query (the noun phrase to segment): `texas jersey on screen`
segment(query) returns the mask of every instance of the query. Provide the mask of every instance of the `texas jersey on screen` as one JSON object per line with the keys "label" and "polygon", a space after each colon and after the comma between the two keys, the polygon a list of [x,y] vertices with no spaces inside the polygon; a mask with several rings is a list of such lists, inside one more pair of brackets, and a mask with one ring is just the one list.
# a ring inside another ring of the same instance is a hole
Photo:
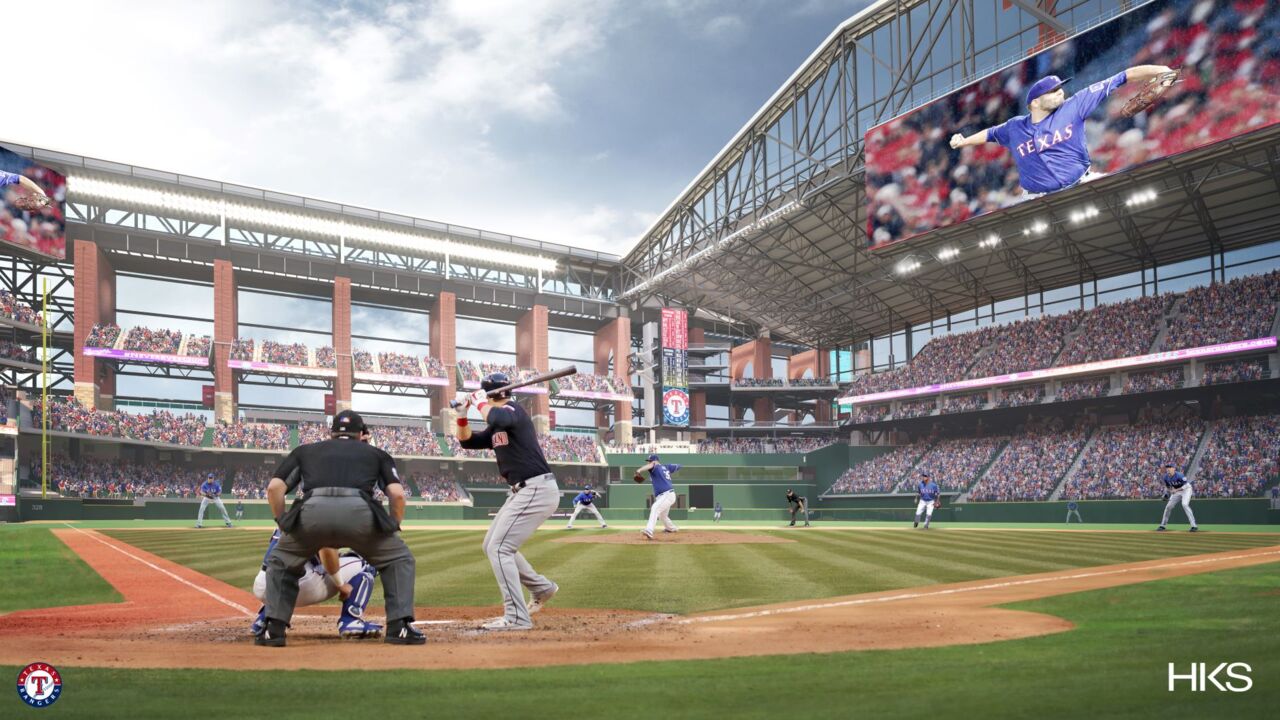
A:
{"label": "texas jersey on screen", "polygon": [[671,425],[684,426],[688,424],[690,407],[688,392],[678,388],[669,388],[664,390],[663,397],[664,424]]}

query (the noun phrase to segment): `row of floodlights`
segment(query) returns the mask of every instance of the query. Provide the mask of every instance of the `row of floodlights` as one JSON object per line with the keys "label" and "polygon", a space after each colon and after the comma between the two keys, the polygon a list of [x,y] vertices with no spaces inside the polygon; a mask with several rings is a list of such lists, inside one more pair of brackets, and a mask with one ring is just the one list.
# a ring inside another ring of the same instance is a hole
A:
{"label": "row of floodlights", "polygon": [[558,262],[552,258],[466,244],[422,232],[406,232],[314,214],[272,209],[232,200],[225,200],[74,174],[68,177],[68,193],[74,201],[106,201],[186,216],[206,218],[216,223],[223,217],[229,222],[309,237],[339,238],[417,253],[474,261],[535,272],[555,272]]}
{"label": "row of floodlights", "polygon": [[[1085,223],[1099,216],[1100,210],[1095,205],[1087,205],[1070,212],[1067,217],[1071,223],[1077,225]],[[1123,203],[1129,208],[1155,201],[1159,195],[1156,190],[1148,188],[1134,192]],[[1023,237],[1030,237],[1042,235],[1050,229],[1049,223],[1042,219],[1035,219],[1022,230]],[[900,275],[910,274],[922,267],[922,263],[912,255],[897,263],[896,270]],[[948,262],[960,257],[961,249],[954,246],[948,246],[937,251],[936,258],[941,262]],[[999,235],[993,233],[987,235],[976,244],[980,249],[991,250],[999,246],[1003,242]]]}

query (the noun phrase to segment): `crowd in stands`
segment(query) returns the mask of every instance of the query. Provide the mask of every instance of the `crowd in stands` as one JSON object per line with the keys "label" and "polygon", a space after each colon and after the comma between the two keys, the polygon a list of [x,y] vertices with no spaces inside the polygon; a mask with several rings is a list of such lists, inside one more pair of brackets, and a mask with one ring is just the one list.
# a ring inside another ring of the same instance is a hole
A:
{"label": "crowd in stands", "polygon": [[413,472],[405,475],[405,486],[407,491],[412,490],[415,495],[428,502],[458,502],[467,496],[454,478],[449,475]]}
{"label": "crowd in stands", "polygon": [[25,348],[21,345],[5,340],[0,340],[0,357],[11,360],[34,364],[38,362],[34,348]]}
{"label": "crowd in stands", "polygon": [[834,381],[827,378],[797,378],[788,380],[788,384],[792,387],[802,388],[807,387],[830,387],[834,385]]}
{"label": "crowd in stands", "polygon": [[1122,388],[1122,394],[1140,393],[1175,389],[1181,386],[1184,378],[1183,367],[1178,367],[1161,369],[1152,371],[1128,374]]}
{"label": "crowd in stands", "polygon": [[1172,463],[1182,472],[1187,470],[1205,428],[1202,420],[1188,414],[1159,421],[1145,421],[1132,425],[1104,427],[1096,431],[1093,443],[1087,448],[1077,471],[1064,485],[1063,499],[1140,498],[1158,497],[1165,491],[1157,476],[1165,462]]}
{"label": "crowd in stands", "polygon": [[491,450],[480,450],[466,449],[461,447],[460,443],[454,435],[446,435],[446,442],[454,457],[485,459],[493,459],[493,454]]}
{"label": "crowd in stands", "polygon": [[1045,395],[1045,385],[1037,384],[1006,390],[1001,389],[997,407],[1018,407],[1041,403]]}
{"label": "crowd in stands", "polygon": [[630,390],[626,380],[619,377],[580,373],[559,379],[556,382],[560,391],[602,393],[620,395],[630,395]]}
{"label": "crowd in stands", "polygon": [[963,378],[975,355],[992,340],[995,328],[983,328],[975,331],[943,336],[930,340],[907,364],[886,372],[864,374],[856,377],[847,389],[851,395],[868,394],[903,388],[918,387]]}
{"label": "crowd in stands", "polygon": [[733,380],[733,386],[747,388],[779,388],[784,386],[784,381],[780,378],[738,378]]}
{"label": "crowd in stands", "polygon": [[976,411],[987,403],[987,394],[985,392],[971,394],[947,396],[943,397],[940,412],[944,414]]}
{"label": "crowd in stands", "polygon": [[93,326],[86,341],[86,347],[110,348],[114,347],[120,335],[121,331],[120,326],[114,323],[101,323]]}
{"label": "crowd in stands", "polygon": [[937,402],[935,398],[928,398],[920,400],[903,402],[899,405],[899,409],[895,415],[895,419],[906,419],[926,416],[932,413],[936,408]]}
{"label": "crowd in stands", "polygon": [[[198,498],[198,488],[209,471],[171,463],[138,463],[102,458],[82,458],[79,462],[63,456],[49,457],[49,480],[52,488],[62,496],[88,498],[112,498],[157,497]],[[34,476],[39,476],[38,464]]]}
{"label": "crowd in stands", "polygon": [[290,427],[282,424],[268,423],[251,423],[238,420],[232,423],[219,422],[214,426],[213,443],[214,447],[243,449],[288,450],[291,436]]}
{"label": "crowd in stands", "polygon": [[422,367],[419,359],[415,356],[392,352],[380,352],[378,356],[378,364],[381,373],[385,374],[418,377],[423,377]]}
{"label": "crowd in stands", "polygon": [[1247,497],[1260,495],[1265,487],[1280,473],[1280,414],[1227,418],[1216,421],[1211,428],[1211,434],[1197,472],[1193,478],[1194,494],[1204,497]]}
{"label": "crowd in stands", "polygon": [[[149,414],[137,414],[120,411],[96,411],[87,409],[71,398],[51,398],[49,402],[49,429],[88,435],[125,438],[143,441],[193,446],[200,446],[206,430],[205,420],[200,416],[191,414],[178,415],[162,410],[156,410]],[[32,414],[33,426],[40,427],[43,421],[41,406],[38,402],[33,405]]]}
{"label": "crowd in stands", "polygon": [[428,377],[448,377],[447,369],[444,364],[440,359],[428,356],[423,356],[422,362]]}
{"label": "crowd in stands", "polygon": [[863,405],[855,406],[853,413],[853,421],[856,423],[869,423],[882,421],[888,418],[892,406],[887,405]]}
{"label": "crowd in stands", "polygon": [[1248,276],[1209,286],[1193,288],[1186,293],[1179,313],[1172,323],[1163,344],[1162,350],[1174,350],[1269,336],[1276,316],[1276,303],[1280,298],[1280,270],[1261,275]]}
{"label": "crowd in stands", "polygon": [[372,435],[371,442],[395,457],[406,456],[443,456],[436,436],[429,428],[404,426],[369,425]]}
{"label": "crowd in stands", "polygon": [[263,362],[300,367],[308,366],[310,361],[308,349],[303,343],[282,343],[271,340],[264,340],[262,344],[261,358]]}
{"label": "crowd in stands", "polygon": [[970,501],[1046,501],[1075,460],[1086,443],[1091,428],[1083,423],[1067,430],[1061,418],[1053,418],[1040,428],[1031,428],[1013,437],[985,475],[979,479],[967,495]]}
{"label": "crowd in stands", "polygon": [[354,349],[352,353],[353,370],[360,372],[374,372],[374,358],[372,353],[364,350]]}
{"label": "crowd in stands", "polygon": [[1074,311],[1070,313],[1022,320],[999,328],[998,335],[989,352],[979,358],[968,371],[968,377],[973,378],[989,377],[1024,370],[1049,367],[1062,348],[1066,333],[1081,321],[1082,311]]}
{"label": "crowd in stands", "polygon": [[173,355],[177,353],[183,338],[181,331],[164,329],[154,329],[142,326],[137,326],[130,329],[126,335],[122,349],[138,352],[165,354]]}
{"label": "crowd in stands", "polygon": [[936,443],[920,461],[909,476],[903,479],[900,485],[900,492],[914,493],[921,473],[928,472],[943,491],[959,491],[968,488],[982,473],[997,451],[1007,441],[1007,437],[987,438],[961,438],[942,440]]}
{"label": "crowd in stands", "polygon": [[487,375],[497,372],[505,373],[514,380],[521,380],[539,374],[536,370],[528,368],[519,368],[514,365],[508,364],[485,362],[475,362],[467,360],[459,360],[457,366],[463,377],[464,383],[477,384]]}
{"label": "crowd in stands", "polygon": [[901,446],[846,470],[834,483],[827,494],[849,494],[890,493],[897,487],[903,476],[917,464],[930,446],[927,441],[918,441],[908,445]]}
{"label": "crowd in stands", "polygon": [[322,346],[316,349],[315,354],[316,367],[328,369],[336,369],[337,365],[337,358],[335,349],[331,346]]}
{"label": "crowd in stands", "polygon": [[1170,296],[1165,295],[1142,297],[1102,306],[1083,314],[1076,334],[1068,343],[1055,365],[1066,366],[1104,360],[1142,355],[1148,352],[1160,328],[1159,322],[1170,303]]}
{"label": "crowd in stands", "polygon": [[[565,462],[588,463],[599,463],[604,461],[593,436],[583,435],[551,435],[539,434],[539,442],[547,461],[553,463]],[[468,458],[493,459],[493,450],[470,450],[462,448],[456,437],[448,434],[446,441],[454,456]]]}
{"label": "crowd in stands", "polygon": [[317,422],[300,422],[298,426],[299,440],[299,444],[308,444],[329,439],[331,432],[331,428],[329,424]]}
{"label": "crowd in stands", "polygon": [[212,345],[212,338],[207,335],[198,336],[192,335],[188,338],[184,353],[185,355],[191,357],[209,357]]}
{"label": "crowd in stands", "polygon": [[43,325],[42,318],[30,305],[20,300],[13,294],[6,290],[0,290],[0,316],[19,322],[32,325]]}
{"label": "crowd in stands", "polygon": [[804,454],[831,444],[835,441],[830,438],[812,437],[814,438],[719,438],[698,441],[697,447],[699,453],[716,454],[756,454],[787,453]]}
{"label": "crowd in stands", "polygon": [[241,361],[253,361],[255,352],[255,341],[250,338],[237,338],[233,342],[229,359]]}
{"label": "crowd in stands", "polygon": [[265,464],[251,467],[239,467],[234,470],[232,477],[232,483],[230,488],[224,488],[224,496],[229,489],[231,496],[242,499],[266,499],[266,489],[274,470],[274,466]]}
{"label": "crowd in stands", "polygon": [[1203,370],[1202,385],[1211,385],[1259,380],[1266,378],[1268,369],[1266,360],[1260,359],[1249,359],[1208,365]]}
{"label": "crowd in stands", "polygon": [[1111,383],[1109,376],[1064,382],[1056,394],[1056,401],[1068,401],[1102,397],[1110,393]]}

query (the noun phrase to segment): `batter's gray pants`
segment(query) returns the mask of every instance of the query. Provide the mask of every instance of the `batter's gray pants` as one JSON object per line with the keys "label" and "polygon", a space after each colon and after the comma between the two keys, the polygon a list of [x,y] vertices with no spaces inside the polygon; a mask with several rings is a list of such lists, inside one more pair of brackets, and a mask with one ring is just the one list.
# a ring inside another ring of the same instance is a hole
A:
{"label": "batter's gray pants", "polygon": [[537,573],[519,551],[524,542],[529,539],[543,522],[551,517],[559,504],[560,492],[555,476],[549,474],[525,481],[528,485],[517,492],[511,493],[495,517],[484,538],[483,547],[489,559],[503,598],[504,616],[510,623],[529,627],[532,623],[524,598],[522,587],[526,587],[535,595],[546,593],[556,586],[552,581]]}
{"label": "batter's gray pants", "polygon": [[226,509],[220,497],[216,497],[212,499],[206,497],[202,497],[199,509],[196,526],[199,527],[203,525],[206,509],[210,502],[214,503],[220,512],[225,523],[230,524],[231,521]]}
{"label": "batter's gray pants", "polygon": [[368,503],[358,496],[313,496],[305,501],[296,530],[283,535],[267,560],[266,617],[288,623],[291,618],[297,601],[299,585],[307,560],[324,547],[353,549],[378,570],[383,583],[387,622],[413,617],[416,563],[411,551],[398,535],[380,532]]}
{"label": "batter's gray pants", "polygon": [[1180,488],[1171,492],[1162,517],[1161,526],[1167,526],[1171,512],[1177,504],[1181,504],[1191,527],[1196,527],[1197,524],[1190,506],[1190,502],[1192,495],[1192,489],[1190,483],[1184,485]]}

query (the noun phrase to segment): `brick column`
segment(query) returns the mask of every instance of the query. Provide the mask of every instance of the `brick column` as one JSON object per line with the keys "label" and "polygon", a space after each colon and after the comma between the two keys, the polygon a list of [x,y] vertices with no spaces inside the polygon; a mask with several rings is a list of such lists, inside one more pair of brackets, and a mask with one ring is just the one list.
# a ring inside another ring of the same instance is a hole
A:
{"label": "brick column", "polygon": [[234,374],[227,364],[230,359],[231,346],[238,334],[238,296],[232,263],[226,260],[214,260],[214,419],[231,423],[238,415],[238,388]]}
{"label": "brick column", "polygon": [[[548,345],[548,308],[543,305],[534,305],[516,324],[516,344],[517,366],[523,368],[531,368],[544,372],[549,370]],[[548,395],[532,395],[526,403],[537,431],[541,433],[549,432],[549,420],[550,404]]]}
{"label": "brick column", "polygon": [[352,408],[353,366],[351,332],[351,283],[350,278],[339,276],[334,281],[332,301],[332,339],[337,365],[337,376],[334,382],[335,411],[339,412]]}
{"label": "brick column", "polygon": [[[788,361],[787,375],[789,380],[802,379],[808,371],[812,371],[813,377],[819,379],[828,377],[830,373],[830,352],[822,349],[813,349],[792,356]],[[831,405],[826,399],[819,399],[815,407],[815,421],[826,422],[831,419]]]}
{"label": "brick column", "polygon": [[[445,367],[451,379],[456,378],[456,294],[442,290],[431,307],[429,319],[429,340],[431,357],[439,360]],[[457,412],[448,406],[459,386],[454,383],[432,390],[430,397],[431,406],[438,420],[440,430],[449,435],[456,435],[457,429],[456,424]]]}
{"label": "brick column", "polygon": [[108,363],[83,355],[82,351],[95,324],[116,322],[116,281],[114,269],[106,255],[92,241],[74,240],[74,301],[75,305],[74,328],[74,396],[85,408],[114,410],[115,378],[114,369]]}
{"label": "brick column", "polygon": [[[733,348],[730,353],[730,381],[743,378],[748,364],[754,368],[754,379],[768,379],[772,377],[771,353],[771,340],[767,337],[761,337]],[[773,421],[773,400],[766,396],[754,400],[752,407],[756,421]]]}
{"label": "brick column", "polygon": [[[631,327],[630,318],[625,316],[613,319],[597,330],[594,336],[594,357],[595,373],[599,375],[613,375],[624,379],[629,393],[630,371],[629,363]],[[629,398],[626,402],[613,402],[614,416],[614,432],[615,442],[628,443],[632,441],[633,426],[632,404]],[[606,414],[602,408],[596,412],[597,428],[605,428]],[[611,369],[610,364],[611,357],[613,362]]]}
{"label": "brick column", "polygon": [[[705,426],[707,417],[706,390],[690,390],[690,425],[695,426]],[[704,328],[695,327],[689,327],[689,341],[690,345],[706,343]]]}

